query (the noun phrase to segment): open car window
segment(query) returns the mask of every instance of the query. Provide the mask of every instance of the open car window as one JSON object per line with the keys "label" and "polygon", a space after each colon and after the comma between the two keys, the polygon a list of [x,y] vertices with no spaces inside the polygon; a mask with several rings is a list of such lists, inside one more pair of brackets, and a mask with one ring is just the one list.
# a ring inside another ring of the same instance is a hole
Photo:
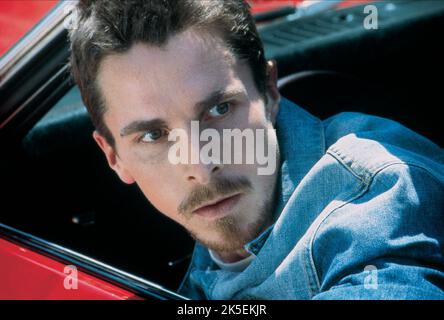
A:
{"label": "open car window", "polygon": [[14,164],[17,169],[11,177],[9,190],[20,193],[26,201],[19,203],[11,203],[6,210],[9,214],[2,214],[2,221],[7,224],[135,275],[149,280],[172,290],[176,290],[184,275],[194,243],[186,232],[156,211],[136,187],[124,185],[107,165],[105,158],[92,139],[93,126],[85,108],[82,103],[77,86],[71,88],[55,105],[30,131],[24,138],[19,163]]}

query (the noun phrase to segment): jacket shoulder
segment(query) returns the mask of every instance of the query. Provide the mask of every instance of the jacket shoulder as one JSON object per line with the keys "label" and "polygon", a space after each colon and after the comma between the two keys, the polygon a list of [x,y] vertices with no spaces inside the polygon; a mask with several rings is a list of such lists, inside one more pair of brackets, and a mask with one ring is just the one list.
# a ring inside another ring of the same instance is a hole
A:
{"label": "jacket shoulder", "polygon": [[[348,137],[350,143],[357,143],[357,141],[351,141],[353,136],[357,139],[364,139],[377,141],[382,145],[387,147],[392,146],[420,155],[433,159],[444,164],[444,154],[443,149],[428,139],[397,122],[392,120],[376,116],[361,113],[351,112],[344,112],[331,117],[323,122],[325,134],[326,146],[327,148],[339,142],[341,138]],[[342,141],[341,145],[342,147],[347,143]]]}
{"label": "jacket shoulder", "polygon": [[334,157],[355,174],[368,181],[380,170],[389,165],[399,163],[414,165],[425,168],[442,178],[444,167],[444,150],[429,140],[398,123],[388,119],[359,113],[345,112],[328,119],[324,123],[325,137],[327,149],[327,153]]}
{"label": "jacket shoulder", "polygon": [[367,266],[376,268],[381,276],[380,281],[388,285],[410,283],[414,286],[416,281],[427,278],[432,275],[444,282],[444,251],[442,247],[444,240],[444,179],[437,176],[424,167],[402,163],[396,163],[385,167],[376,174],[362,195],[340,206],[326,215],[314,234],[311,248],[315,271],[321,291],[329,290],[333,287],[364,285]]}

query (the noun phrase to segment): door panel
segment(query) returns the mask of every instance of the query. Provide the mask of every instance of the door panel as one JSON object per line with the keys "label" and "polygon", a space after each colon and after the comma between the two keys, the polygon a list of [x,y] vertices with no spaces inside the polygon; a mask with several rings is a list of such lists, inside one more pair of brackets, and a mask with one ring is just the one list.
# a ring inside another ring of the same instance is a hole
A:
{"label": "door panel", "polygon": [[77,270],[77,286],[73,279],[75,275],[74,270],[59,262],[49,258],[31,250],[5,240],[0,238],[0,300],[5,299],[42,299],[46,300],[57,299],[76,300],[80,299],[97,300],[116,300],[139,299],[139,297],[130,292],[116,286]]}

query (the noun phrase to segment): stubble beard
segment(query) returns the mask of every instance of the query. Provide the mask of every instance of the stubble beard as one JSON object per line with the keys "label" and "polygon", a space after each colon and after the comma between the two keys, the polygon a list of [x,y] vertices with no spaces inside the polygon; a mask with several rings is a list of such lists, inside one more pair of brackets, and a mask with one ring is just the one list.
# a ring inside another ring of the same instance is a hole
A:
{"label": "stubble beard", "polygon": [[217,252],[232,252],[238,250],[243,249],[244,245],[253,240],[263,232],[272,222],[273,197],[271,197],[257,209],[258,213],[255,220],[250,222],[246,222],[247,226],[243,226],[243,220],[245,213],[241,212],[237,212],[231,215],[218,219],[211,223],[208,227],[209,232],[214,232],[217,236],[218,240],[213,240],[203,237],[196,233],[189,231],[190,235],[196,240],[206,247]]}

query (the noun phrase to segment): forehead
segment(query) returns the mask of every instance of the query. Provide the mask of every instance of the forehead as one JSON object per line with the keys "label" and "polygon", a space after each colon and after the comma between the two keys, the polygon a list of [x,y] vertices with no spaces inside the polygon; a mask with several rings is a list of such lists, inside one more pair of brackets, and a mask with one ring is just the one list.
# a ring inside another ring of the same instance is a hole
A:
{"label": "forehead", "polygon": [[234,70],[237,60],[219,37],[203,36],[190,30],[172,37],[164,47],[149,46],[141,43],[133,45],[130,50],[122,54],[111,55],[104,59],[100,67],[98,77],[98,83],[107,108],[106,117],[119,116],[126,118],[136,117],[143,110],[145,116],[166,116],[172,109],[176,114],[180,112],[184,105],[192,105],[213,91],[222,89],[239,84],[239,80],[235,77]]}

